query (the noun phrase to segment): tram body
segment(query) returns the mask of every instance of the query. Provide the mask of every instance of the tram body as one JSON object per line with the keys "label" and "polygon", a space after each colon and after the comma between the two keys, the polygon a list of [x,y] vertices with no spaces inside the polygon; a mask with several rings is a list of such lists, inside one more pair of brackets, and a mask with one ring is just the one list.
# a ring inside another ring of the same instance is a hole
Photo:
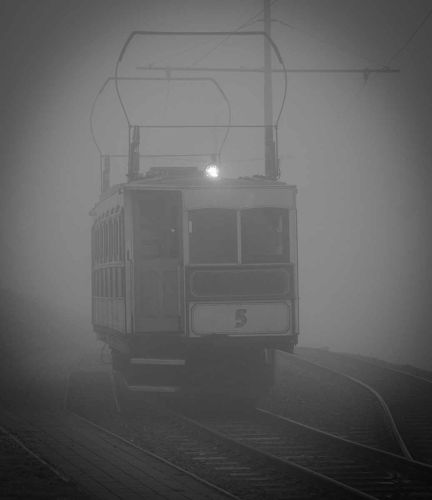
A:
{"label": "tram body", "polygon": [[296,187],[260,177],[233,179],[209,179],[197,167],[153,168],[143,177],[114,187],[104,193],[92,211],[92,323],[98,338],[111,347],[114,369],[122,375],[129,390],[165,392],[183,390],[195,392],[224,392],[254,395],[266,390],[272,385],[273,361],[271,350],[277,348],[292,350],[298,336],[297,228],[296,215]]}
{"label": "tram body", "polygon": [[[277,348],[292,351],[299,335],[296,188],[279,181],[278,142],[278,123],[284,106],[287,88],[286,70],[282,72],[284,83],[279,112],[274,120],[271,93],[271,58],[285,69],[280,51],[267,32],[238,31],[228,32],[170,32],[134,31],[128,37],[119,53],[113,77],[109,77],[101,87],[91,108],[90,121],[92,136],[100,155],[101,195],[92,212],[92,323],[98,338],[110,347],[115,378],[130,392],[167,392],[180,391],[253,397],[266,392],[273,382],[273,351]],[[264,41],[264,67],[252,65],[245,74],[241,66],[220,67],[227,55],[224,51],[207,67],[190,67],[187,50],[179,51],[180,43],[187,49],[192,40],[220,40],[215,49],[229,39],[237,39],[237,58],[240,64],[255,51],[250,49],[256,36]],[[117,131],[106,136],[103,152],[96,138],[93,123],[96,100],[111,82],[127,125],[128,153],[117,144],[122,132],[114,127],[115,108],[108,107],[103,124]],[[175,66],[139,66],[142,56],[135,43],[148,41],[148,36],[163,39],[165,50],[175,58]],[[120,161],[120,170],[127,166],[126,182],[110,187],[111,162]],[[219,177],[217,170],[222,165],[228,171],[262,171],[266,174],[234,179]],[[144,71],[143,76],[119,76],[120,63]],[[253,75],[263,84],[263,107],[256,97]],[[243,103],[233,109],[229,95]],[[130,59],[124,55],[130,47]]]}

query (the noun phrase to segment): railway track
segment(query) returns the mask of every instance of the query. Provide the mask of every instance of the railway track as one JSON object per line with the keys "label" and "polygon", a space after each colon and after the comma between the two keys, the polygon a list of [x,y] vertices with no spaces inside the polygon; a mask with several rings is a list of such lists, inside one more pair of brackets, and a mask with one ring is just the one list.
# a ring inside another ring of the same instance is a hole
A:
{"label": "railway track", "polygon": [[262,402],[260,406],[272,412],[352,441],[396,454],[409,455],[405,453],[404,446],[388,414],[383,412],[383,408],[376,396],[369,388],[345,376],[288,353],[277,351],[276,355],[278,370],[278,380],[272,395]]}
{"label": "railway track", "polygon": [[331,353],[324,351],[303,349],[300,354],[301,358],[349,377],[352,381],[356,381],[369,387],[370,392],[381,397],[387,408],[397,430],[406,446],[408,454],[416,460],[432,464],[432,381],[415,375],[359,359],[353,356]]}
{"label": "railway track", "polygon": [[[178,465],[229,492],[235,497],[248,499],[287,498],[287,491],[294,498],[330,498],[421,499],[432,498],[432,467],[338,437],[261,410],[252,414],[231,412],[226,414],[190,413],[179,415],[166,408],[150,405],[140,412],[113,416],[112,407],[101,407],[101,390],[100,381],[96,383],[93,391],[88,391],[89,383],[82,381],[83,389],[79,392],[79,412],[94,420],[97,424]],[[358,396],[356,391],[371,398],[370,392],[363,387],[353,390],[354,382],[349,380],[348,388]],[[383,425],[391,436],[391,447],[401,453],[400,445],[387,427]],[[333,382],[342,376],[331,372],[333,391],[338,386]],[[366,436],[369,426],[364,426],[361,433],[365,442],[371,441]],[[311,364],[298,359],[299,365],[303,364],[305,372],[310,370]],[[368,409],[374,408],[379,414],[380,406],[372,396],[373,404]],[[112,389],[105,381],[105,393],[113,396]]]}
{"label": "railway track", "polygon": [[[72,413],[55,414],[51,412],[33,413],[29,412],[24,415],[0,412],[0,422],[11,439],[23,443],[28,456],[36,460],[59,482],[60,477],[62,482],[59,487],[51,478],[49,482],[53,491],[41,492],[37,498],[88,498],[105,500],[119,498],[136,499],[149,498],[156,500],[175,498],[180,500],[223,499],[235,498],[227,492],[142,449],[118,435],[89,421],[82,417]],[[18,498],[30,498],[39,492],[29,491],[24,485]],[[0,494],[1,498],[17,498],[16,486],[12,484],[7,495]],[[14,476],[17,472],[17,466],[9,471]],[[21,469],[23,464],[17,464]]]}
{"label": "railway track", "polygon": [[251,414],[197,414],[187,417],[188,421],[218,436],[223,436],[227,439],[254,452],[258,451],[315,472],[349,488],[365,498],[390,499],[432,498],[432,467],[405,459],[392,454],[354,443],[297,423],[262,410],[257,410]]}
{"label": "railway track", "polygon": [[123,416],[129,432],[133,431],[133,441],[141,446],[148,446],[149,421],[153,423],[151,432],[156,433],[156,427],[160,426],[161,437],[158,441],[157,453],[162,456],[169,456],[174,463],[178,461],[190,471],[228,491],[237,498],[252,500],[269,499],[273,500],[291,498],[299,500],[320,499],[372,499],[373,497],[311,469],[228,437],[172,410],[158,405],[151,405],[144,410]]}
{"label": "railway track", "polygon": [[95,425],[117,435],[182,468],[238,498],[250,500],[278,499],[294,498],[299,500],[320,499],[341,499],[370,498],[346,486],[298,465],[286,461],[258,450],[246,447],[197,426],[162,404],[155,402],[143,405],[141,409],[120,413],[112,411],[112,403],[107,403],[110,389],[106,379],[96,374],[92,380],[84,376],[75,376],[74,381],[69,387],[70,397],[66,398],[70,409],[93,421]]}

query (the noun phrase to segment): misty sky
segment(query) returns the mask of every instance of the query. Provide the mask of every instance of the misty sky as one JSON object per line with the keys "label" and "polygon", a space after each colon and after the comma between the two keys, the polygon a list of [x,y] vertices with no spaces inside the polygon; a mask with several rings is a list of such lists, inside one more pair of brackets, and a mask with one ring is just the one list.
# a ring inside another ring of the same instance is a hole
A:
{"label": "misty sky", "polygon": [[[432,7],[430,0],[278,0],[272,4],[272,32],[288,68],[376,68],[388,65],[401,70],[398,74],[372,75],[365,81],[362,75],[289,74],[286,106],[280,122],[280,149],[282,180],[299,186],[301,344],[372,355],[398,362],[408,362],[432,369],[431,239],[432,75],[432,15],[412,38]],[[98,155],[89,133],[89,109],[104,79],[112,75],[121,46],[131,30],[235,30],[262,10],[261,0],[178,0],[138,1],[0,0],[1,104],[1,172],[2,286],[28,292],[66,308],[90,315],[90,210],[99,192]],[[262,29],[259,21],[250,28]]]}

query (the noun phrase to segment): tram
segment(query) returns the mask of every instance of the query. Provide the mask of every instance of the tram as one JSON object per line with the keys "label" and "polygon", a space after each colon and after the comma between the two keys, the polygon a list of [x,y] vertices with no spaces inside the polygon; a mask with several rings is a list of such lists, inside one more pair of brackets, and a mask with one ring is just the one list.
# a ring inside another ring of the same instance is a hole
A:
{"label": "tram", "polygon": [[101,194],[91,213],[93,220],[91,232],[92,262],[92,321],[97,337],[111,349],[113,370],[128,392],[177,392],[239,395],[252,398],[264,393],[273,385],[274,367],[273,349],[293,350],[299,335],[296,187],[260,174],[231,178],[221,173],[217,155],[201,158],[189,165],[151,165],[146,171],[141,171],[140,126],[132,125],[129,132],[129,148],[127,178],[119,184],[110,185],[110,156],[101,154]]}

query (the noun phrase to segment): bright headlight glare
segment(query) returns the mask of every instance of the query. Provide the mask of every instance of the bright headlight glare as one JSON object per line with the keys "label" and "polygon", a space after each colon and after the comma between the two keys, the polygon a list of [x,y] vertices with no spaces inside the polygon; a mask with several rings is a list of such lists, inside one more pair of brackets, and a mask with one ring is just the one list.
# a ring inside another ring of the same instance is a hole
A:
{"label": "bright headlight glare", "polygon": [[205,173],[207,177],[215,179],[219,177],[220,173],[219,168],[216,164],[208,164],[205,169]]}

